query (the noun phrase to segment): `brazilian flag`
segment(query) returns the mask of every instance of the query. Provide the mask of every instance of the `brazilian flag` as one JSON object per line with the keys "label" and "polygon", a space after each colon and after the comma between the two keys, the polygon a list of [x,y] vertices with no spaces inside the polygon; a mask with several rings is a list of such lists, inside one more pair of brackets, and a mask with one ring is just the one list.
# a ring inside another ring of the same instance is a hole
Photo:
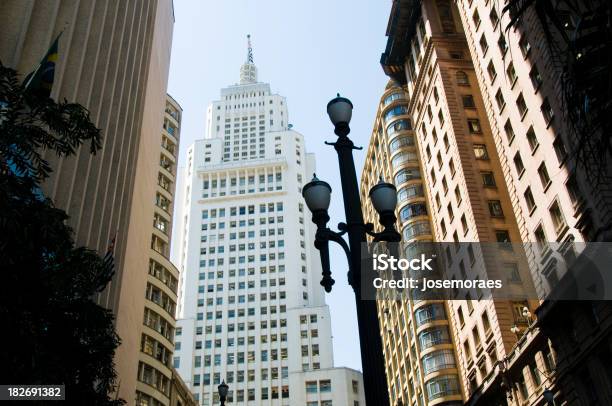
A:
{"label": "brazilian flag", "polygon": [[31,72],[24,80],[24,85],[27,90],[43,97],[50,97],[54,78],[56,63],[58,59],[58,51],[59,39],[62,33],[60,33],[51,46],[35,71]]}

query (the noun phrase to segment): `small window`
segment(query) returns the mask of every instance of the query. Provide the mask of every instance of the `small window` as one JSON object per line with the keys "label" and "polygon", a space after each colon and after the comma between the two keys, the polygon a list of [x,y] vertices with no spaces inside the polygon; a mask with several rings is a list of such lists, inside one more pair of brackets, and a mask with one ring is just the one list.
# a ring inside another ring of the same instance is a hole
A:
{"label": "small window", "polygon": [[525,191],[524,194],[525,203],[526,203],[529,213],[531,213],[535,210],[536,206],[536,204],[531,190],[529,186]]}
{"label": "small window", "polygon": [[457,84],[460,85],[465,86],[469,85],[469,80],[467,74],[463,71],[458,71],[456,72],[456,76]]}
{"label": "small window", "polygon": [[538,173],[541,181],[542,187],[546,190],[550,184],[551,180],[545,163],[543,162],[538,169]]}
{"label": "small window", "polygon": [[506,70],[506,73],[509,80],[512,85],[516,82],[517,78],[516,72],[512,62],[511,61]]}
{"label": "small window", "polygon": [[525,59],[528,56],[531,48],[531,46],[525,35],[523,35],[520,40],[519,42],[519,46],[524,57]]}
{"label": "small window", "polygon": [[476,30],[478,29],[481,23],[481,20],[479,15],[478,10],[475,10],[472,17]]}
{"label": "small window", "polygon": [[488,47],[488,45],[485,34],[483,33],[479,41],[479,43],[483,56],[487,53]]}
{"label": "small window", "polygon": [[488,187],[494,187],[497,185],[496,184],[493,172],[489,171],[484,171],[486,172],[481,172],[481,174],[483,186]]}
{"label": "small window", "polygon": [[555,139],[553,143],[553,148],[554,146],[555,153],[560,164],[562,164],[565,160],[566,159],[568,154],[563,141],[560,135],[558,135]]}
{"label": "small window", "polygon": [[559,206],[558,201],[555,201],[549,209],[549,213],[557,235],[563,232],[566,227],[566,223],[563,215]]}
{"label": "small window", "polygon": [[508,49],[507,43],[503,32],[502,32],[499,37],[497,43],[500,51],[503,57],[505,55]]}
{"label": "small window", "polygon": [[462,96],[463,106],[465,108],[475,108],[475,104],[474,99],[472,95],[464,95]]}
{"label": "small window", "polygon": [[524,117],[527,112],[527,106],[523,96],[521,92],[516,100],[516,104],[521,117]]}
{"label": "small window", "polygon": [[490,20],[494,30],[499,22],[499,18],[495,8],[492,8],[492,9],[489,15]]}
{"label": "small window", "polygon": [[495,97],[496,102],[500,113],[502,112],[504,108],[506,103],[502,93],[501,88],[497,90]]}
{"label": "small window", "polygon": [[541,107],[541,111],[545,120],[545,121],[548,126],[553,119],[554,117],[554,111],[553,111],[548,99],[546,97]]}
{"label": "small window", "polygon": [[525,168],[521,157],[519,152],[517,152],[514,157],[513,159],[515,167],[516,170],[519,177],[520,178],[524,172]]}
{"label": "small window", "polygon": [[488,153],[487,150],[486,145],[482,144],[474,144],[474,146],[473,146],[475,158],[481,160],[485,160],[489,159]]}
{"label": "small window", "polygon": [[494,81],[497,75],[494,65],[492,61],[490,61],[487,67],[487,71],[491,82],[495,82]]}
{"label": "small window", "polygon": [[513,128],[509,119],[508,119],[505,124],[504,126],[504,130],[508,143],[511,144],[515,136],[515,134]]}
{"label": "small window", "polygon": [[478,134],[482,133],[482,131],[479,120],[477,119],[468,119],[468,124],[469,132],[473,134]]}
{"label": "small window", "polygon": [[529,74],[532,84],[535,90],[536,92],[542,84],[543,80],[540,74],[536,65],[534,65],[531,70]]}
{"label": "small window", "polygon": [[539,144],[537,137],[533,128],[531,125],[526,134],[526,137],[531,149],[532,153],[538,148]]}
{"label": "small window", "polygon": [[501,204],[502,203],[498,200],[489,200],[488,203],[489,211],[491,216],[494,217],[502,217],[504,216]]}

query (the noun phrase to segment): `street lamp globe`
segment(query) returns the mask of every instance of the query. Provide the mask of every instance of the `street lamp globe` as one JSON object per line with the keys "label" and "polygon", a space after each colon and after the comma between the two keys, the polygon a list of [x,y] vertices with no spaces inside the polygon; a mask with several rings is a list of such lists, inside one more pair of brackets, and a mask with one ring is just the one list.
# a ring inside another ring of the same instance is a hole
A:
{"label": "street lamp globe", "polygon": [[554,406],[554,395],[552,391],[548,388],[546,388],[543,392],[543,397],[547,404],[551,406]]}
{"label": "street lamp globe", "polygon": [[218,384],[218,392],[221,399],[226,399],[226,398],[228,394],[229,387],[223,380],[222,382],[219,386]]}
{"label": "street lamp globe", "polygon": [[342,97],[338,94],[336,98],[332,99],[327,105],[327,112],[329,116],[331,121],[335,127],[341,126],[348,127],[352,116],[352,112],[353,106],[350,100],[346,98]]}
{"label": "street lamp globe", "polygon": [[369,196],[376,211],[381,215],[390,212],[394,212],[397,204],[397,189],[393,184],[387,183],[381,177],[378,184],[377,184],[370,189]]}
{"label": "street lamp globe", "polygon": [[302,194],[309,209],[313,213],[321,211],[327,211],[330,205],[331,193],[332,189],[328,183],[320,180],[313,173],[313,179],[303,187]]}

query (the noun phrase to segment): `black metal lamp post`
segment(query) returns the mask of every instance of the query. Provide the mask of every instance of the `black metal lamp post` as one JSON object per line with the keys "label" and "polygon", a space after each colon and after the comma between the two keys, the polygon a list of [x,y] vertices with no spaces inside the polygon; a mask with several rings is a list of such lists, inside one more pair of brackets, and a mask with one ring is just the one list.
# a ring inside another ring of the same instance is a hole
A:
{"label": "black metal lamp post", "polygon": [[218,386],[218,390],[220,401],[221,406],[225,406],[225,403],[227,398],[229,387],[223,380],[221,384],[219,385]]}
{"label": "black metal lamp post", "polygon": [[[327,225],[329,218],[328,211],[331,195],[331,187],[314,176],[312,181],[304,186],[302,193],[306,203],[312,214],[312,220],[317,226],[315,238],[315,246],[320,252],[323,276],[321,283],[326,292],[330,292],[335,282],[331,275],[329,252],[329,240],[338,243],[346,253],[349,266],[348,281],[355,293],[366,401],[367,405],[389,406],[389,398],[385,373],[383,350],[375,300],[362,300],[361,293],[362,280],[362,243],[366,242],[366,234],[373,236],[375,241],[400,242],[401,236],[394,228],[396,219],[395,212],[397,201],[396,189],[394,185],[381,181],[370,190],[369,195],[374,207],[380,215],[380,222],[384,227],[382,232],[374,233],[372,224],[365,224],[363,219],[357,179],[352,153],[352,149],[358,149],[348,137],[350,131],[349,124],[352,114],[352,104],[349,99],[338,96],[327,104],[327,112],[335,128],[335,133],[338,137],[337,142],[325,144],[333,145],[338,155],[340,173],[346,219],[346,223],[338,223],[339,232],[332,231]],[[348,234],[348,244],[342,236]]]}

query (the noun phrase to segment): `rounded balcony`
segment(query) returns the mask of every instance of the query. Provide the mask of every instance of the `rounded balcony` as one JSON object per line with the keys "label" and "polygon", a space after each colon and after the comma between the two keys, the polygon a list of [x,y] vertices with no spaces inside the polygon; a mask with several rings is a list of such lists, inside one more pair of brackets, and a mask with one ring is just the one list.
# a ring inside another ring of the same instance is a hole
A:
{"label": "rounded balcony", "polygon": [[418,181],[418,183],[409,184],[402,187],[398,189],[397,195],[398,203],[398,207],[401,207],[405,203],[410,202],[416,199],[420,199],[425,197],[424,190],[422,183]]}
{"label": "rounded balcony", "polygon": [[383,107],[385,107],[397,100],[406,100],[406,95],[402,90],[398,89],[385,96],[382,101]]}
{"label": "rounded balcony", "polygon": [[402,223],[405,223],[419,218],[420,217],[426,217],[428,214],[427,206],[425,201],[415,202],[411,202],[403,206],[399,211],[399,218]]}
{"label": "rounded balcony", "polygon": [[433,377],[425,382],[425,386],[429,402],[428,405],[432,406],[454,400],[461,400],[461,393],[459,381],[457,375],[440,375]]}
{"label": "rounded balcony", "polygon": [[445,308],[443,303],[439,302],[434,302],[432,303],[427,303],[414,309],[414,314],[416,323],[417,333],[418,334],[420,330],[424,330],[426,325],[438,321],[442,321],[446,323],[447,321]]}
{"label": "rounded balcony", "polygon": [[410,119],[406,118],[400,118],[388,124],[386,129],[389,139],[403,132],[412,131],[412,127]]}
{"label": "rounded balcony", "polygon": [[403,241],[408,242],[412,240],[423,238],[431,239],[432,232],[430,223],[428,219],[424,219],[409,223],[403,227],[402,232]]}
{"label": "rounded balcony", "polygon": [[389,152],[392,157],[395,152],[406,147],[415,147],[415,140],[413,134],[402,134],[404,135],[399,135],[393,138],[389,144]]}
{"label": "rounded balcony", "polygon": [[391,106],[383,112],[383,119],[386,124],[390,123],[391,121],[397,117],[407,115],[408,113],[408,107],[404,104],[398,104]]}
{"label": "rounded balcony", "polygon": [[453,349],[441,349],[422,354],[421,360],[422,361],[424,381],[429,377],[433,377],[433,374],[442,371],[452,369],[456,370],[457,367],[454,355]]}

